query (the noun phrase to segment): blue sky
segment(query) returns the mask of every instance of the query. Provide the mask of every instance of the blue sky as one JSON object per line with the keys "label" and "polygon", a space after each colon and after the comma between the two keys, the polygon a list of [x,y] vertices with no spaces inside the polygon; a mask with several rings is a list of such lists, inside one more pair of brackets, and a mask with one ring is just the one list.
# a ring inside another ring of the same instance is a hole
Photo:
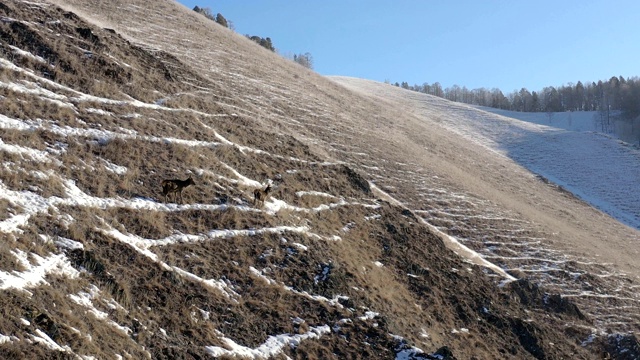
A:
{"label": "blue sky", "polygon": [[323,75],[343,75],[382,81],[407,81],[410,85],[440,82],[444,88],[457,84],[469,88],[498,88],[507,93],[524,87],[535,92],[546,86],[558,86],[570,83],[605,80],[613,76],[633,77],[640,76],[640,0],[587,1],[564,0],[560,1],[461,0],[457,1],[428,0],[329,0],[305,1],[283,0],[180,0],[187,8],[206,7],[232,21],[237,33],[270,37],[280,54],[310,53],[314,61],[314,70]]}

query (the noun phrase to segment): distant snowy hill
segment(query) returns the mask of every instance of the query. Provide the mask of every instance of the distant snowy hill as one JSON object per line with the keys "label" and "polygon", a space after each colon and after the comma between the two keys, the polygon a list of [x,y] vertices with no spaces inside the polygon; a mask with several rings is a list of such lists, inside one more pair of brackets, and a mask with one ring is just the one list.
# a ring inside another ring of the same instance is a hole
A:
{"label": "distant snowy hill", "polygon": [[463,131],[478,131],[492,141],[495,141],[496,148],[534,172],[561,186],[596,207],[630,226],[640,229],[640,193],[636,190],[640,179],[640,150],[618,139],[613,135],[601,133],[597,122],[598,112],[527,113],[480,107],[485,111],[541,126],[532,126],[505,119],[495,119],[504,126],[488,128],[476,123],[471,119],[460,125]]}
{"label": "distant snowy hill", "polygon": [[534,113],[528,112],[521,112],[478,106],[476,108],[496,114],[532,123],[573,131],[588,131],[601,132],[601,128],[598,124],[598,111],[567,112],[545,113],[538,112]]}
{"label": "distant snowy hill", "polygon": [[598,131],[597,112],[526,113],[474,106],[453,102],[440,98],[402,89],[385,84],[345,77],[334,78],[355,89],[389,100],[401,102],[418,116],[428,122],[435,118],[439,124],[490,151],[512,159],[532,172],[557,185],[627,225],[636,228],[640,228],[640,193],[635,191],[640,177],[640,150],[612,136]]}

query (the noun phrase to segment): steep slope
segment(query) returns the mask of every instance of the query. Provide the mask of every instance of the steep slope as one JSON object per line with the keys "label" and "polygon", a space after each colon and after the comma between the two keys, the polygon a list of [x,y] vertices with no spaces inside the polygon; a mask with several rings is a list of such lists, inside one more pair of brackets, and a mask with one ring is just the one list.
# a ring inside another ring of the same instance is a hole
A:
{"label": "steep slope", "polygon": [[[407,176],[403,182],[381,177],[380,181],[396,188],[405,183],[397,197],[432,224],[463,241],[466,245],[484,254],[486,258],[519,273],[524,273],[557,292],[578,302],[582,309],[594,317],[601,327],[637,331],[638,314],[627,310],[637,308],[638,298],[639,251],[638,244],[640,240],[638,231],[621,224],[545,178],[528,171],[518,164],[529,165],[528,159],[549,156],[541,153],[560,149],[557,144],[550,145],[548,151],[541,145],[542,139],[549,142],[582,137],[581,141],[571,141],[564,144],[598,146],[612,156],[609,160],[626,161],[616,167],[616,171],[634,172],[638,152],[612,139],[604,139],[596,134],[559,134],[556,130],[503,117],[465,105],[371,81],[349,78],[337,77],[333,79],[349,88],[381,101],[385,101],[415,115],[418,119],[405,122],[406,149],[430,154],[428,160],[419,164],[441,177],[447,166],[455,168],[459,176],[455,181],[457,186],[487,202],[475,209],[445,192],[438,194],[440,180],[421,176]],[[442,128],[459,136],[448,137],[462,149],[452,153],[441,151],[441,144],[434,140],[436,147],[423,141],[432,133],[443,136]],[[611,176],[601,160],[600,172],[591,169],[592,178],[582,174],[584,169],[577,169],[573,176],[584,182]],[[556,179],[552,169],[561,167],[561,159],[532,167],[532,170],[549,169],[542,174]],[[620,174],[621,189],[631,189],[626,174]],[[427,196],[411,190],[419,182]],[[580,166],[566,163],[563,175],[568,177],[567,170]],[[563,152],[581,151],[567,147]],[[440,206],[438,201],[455,205]],[[624,206],[634,206],[630,200]],[[446,164],[438,162],[443,157]]]}
{"label": "steep slope", "polygon": [[[0,82],[3,110],[0,119],[2,160],[0,226],[0,286],[3,316],[0,322],[0,355],[9,358],[209,358],[213,357],[276,358],[599,358],[603,351],[632,354],[635,338],[603,335],[581,311],[565,298],[545,292],[526,279],[515,281],[500,268],[451,252],[456,240],[442,233],[419,211],[460,211],[462,216],[446,229],[452,236],[471,231],[499,236],[505,228],[534,237],[544,233],[544,223],[522,224],[529,219],[491,198],[494,177],[482,178],[476,187],[461,174],[479,172],[473,162],[506,167],[530,182],[532,194],[553,200],[559,195],[515,165],[459,143],[459,136],[441,127],[409,136],[420,118],[396,104],[369,99],[300,67],[174,3],[57,1],[64,9],[45,3],[0,2],[2,50]],[[197,184],[184,190],[185,204],[162,203],[161,179],[190,177]],[[275,189],[263,207],[252,205],[252,190],[271,182]],[[429,160],[418,143],[431,147]]]}

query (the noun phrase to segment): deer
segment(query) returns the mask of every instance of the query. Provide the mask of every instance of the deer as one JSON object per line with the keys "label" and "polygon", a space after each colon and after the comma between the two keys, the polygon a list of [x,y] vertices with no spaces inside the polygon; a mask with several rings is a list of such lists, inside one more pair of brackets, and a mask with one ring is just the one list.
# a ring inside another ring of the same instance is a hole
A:
{"label": "deer", "polygon": [[271,183],[269,182],[266,187],[265,189],[255,189],[253,193],[254,193],[254,206],[258,203],[262,203],[260,204],[264,206],[264,202],[268,197],[271,190]]}
{"label": "deer", "polygon": [[180,203],[183,203],[182,193],[183,189],[190,185],[195,185],[195,183],[191,176],[188,179],[184,180],[175,179],[163,180],[161,184],[165,203],[167,202],[168,195],[172,193],[174,194],[174,200],[176,202],[178,195],[180,199]]}

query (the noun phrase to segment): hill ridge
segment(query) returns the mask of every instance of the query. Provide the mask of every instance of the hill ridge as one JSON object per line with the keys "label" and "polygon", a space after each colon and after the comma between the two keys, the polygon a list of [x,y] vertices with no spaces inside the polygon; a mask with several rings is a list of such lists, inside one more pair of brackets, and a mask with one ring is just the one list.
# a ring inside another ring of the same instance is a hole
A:
{"label": "hill ridge", "polygon": [[[413,126],[419,119],[398,107],[347,91],[340,85],[284,60],[213,24],[200,28],[196,15],[180,9],[172,2],[159,2],[151,9],[142,2],[63,2],[64,12],[53,6],[16,1],[2,4],[2,100],[6,106],[0,122],[3,132],[2,202],[7,210],[0,213],[2,236],[0,272],[5,316],[0,323],[0,353],[13,358],[50,357],[206,358],[214,356],[324,358],[597,358],[603,350],[617,355],[633,348],[634,336],[610,337],[598,330],[602,314],[598,303],[585,316],[551,293],[545,294],[525,279],[497,288],[501,276],[465,261],[446,248],[441,238],[418,218],[448,211],[447,217],[432,217],[429,222],[453,237],[467,240],[473,229],[490,229],[497,240],[505,229],[522,230],[520,215],[500,210],[494,202],[471,193],[455,176],[474,168],[463,160],[476,149],[458,145],[453,135],[434,126],[429,136]],[[175,45],[184,39],[164,37],[158,18],[195,37],[207,35],[218,51],[206,62],[207,45],[195,50],[201,65]],[[185,204],[162,204],[159,185],[163,177],[184,178],[189,173],[197,184],[185,190]],[[263,208],[251,206],[251,191],[268,179],[278,184]],[[5,281],[8,275],[41,273],[41,280],[26,287]],[[41,272],[42,259],[59,259],[71,275]],[[372,195],[368,184],[411,206],[411,212]],[[420,139],[433,159],[406,161],[408,155],[419,154],[410,145]],[[513,167],[481,154],[473,157],[495,166]],[[104,17],[99,27],[84,22],[84,16]],[[524,231],[530,237],[541,234],[535,223]],[[453,226],[444,225],[450,214],[460,216]],[[144,48],[133,43],[138,38],[152,46]],[[592,268],[584,268],[579,276],[592,276]],[[197,86],[187,78],[201,73]],[[405,137],[414,128],[420,137]],[[16,52],[8,43],[35,57]],[[528,240],[515,234],[512,241]],[[602,287],[596,276],[589,281]]]}

